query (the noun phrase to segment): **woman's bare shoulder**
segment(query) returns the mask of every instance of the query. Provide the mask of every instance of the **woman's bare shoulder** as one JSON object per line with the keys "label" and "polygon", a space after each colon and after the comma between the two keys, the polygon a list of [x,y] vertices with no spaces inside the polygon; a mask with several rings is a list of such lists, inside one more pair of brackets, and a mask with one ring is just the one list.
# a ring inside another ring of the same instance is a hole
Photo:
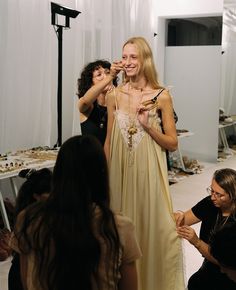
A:
{"label": "woman's bare shoulder", "polygon": [[171,100],[171,96],[168,90],[169,89],[162,88],[158,90],[158,94],[160,91],[159,99],[164,100],[168,100],[166,101]]}

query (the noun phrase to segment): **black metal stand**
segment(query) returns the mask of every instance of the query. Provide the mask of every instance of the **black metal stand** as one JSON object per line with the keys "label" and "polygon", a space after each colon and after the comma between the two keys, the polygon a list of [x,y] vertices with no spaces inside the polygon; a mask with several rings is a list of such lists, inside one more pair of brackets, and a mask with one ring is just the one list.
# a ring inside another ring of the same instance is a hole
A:
{"label": "black metal stand", "polygon": [[[76,18],[80,12],[60,5],[56,3],[52,2],[51,3],[51,17],[52,25],[53,25],[57,27],[56,32],[58,40],[58,77],[57,98],[57,118],[58,132],[58,136],[57,143],[53,146],[56,147],[60,147],[62,144],[62,42],[63,28],[70,28],[70,18]],[[64,25],[59,25],[58,18],[61,14],[62,15],[65,21],[64,20]]]}
{"label": "black metal stand", "polygon": [[58,133],[58,137],[57,142],[54,147],[60,147],[62,143],[62,42],[63,28],[62,26],[58,26],[57,32],[58,38],[58,77],[57,96],[57,117]]}

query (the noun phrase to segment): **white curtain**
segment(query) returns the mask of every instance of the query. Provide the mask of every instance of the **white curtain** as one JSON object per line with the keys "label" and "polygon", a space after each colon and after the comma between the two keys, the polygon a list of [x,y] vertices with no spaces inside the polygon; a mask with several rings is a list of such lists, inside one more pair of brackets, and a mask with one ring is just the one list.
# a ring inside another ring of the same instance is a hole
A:
{"label": "white curtain", "polygon": [[0,153],[18,148],[22,148],[49,144],[51,131],[51,98],[54,79],[54,75],[51,64],[52,62],[51,52],[53,44],[51,40],[52,36],[50,29],[50,15],[48,1],[2,0],[0,2],[0,106]]}
{"label": "white curtain", "polygon": [[235,63],[236,55],[236,1],[229,0],[225,0],[224,5],[223,17],[222,48],[223,53],[222,56],[222,77],[221,96],[220,105],[225,111],[225,115],[236,115],[236,61]]}
{"label": "white curtain", "polygon": [[[0,153],[39,146],[53,146],[57,140],[57,38],[51,22],[51,9],[49,0],[0,0]],[[153,34],[156,28],[154,5],[154,0],[141,1],[137,0],[57,0],[56,3],[82,12],[76,19],[70,19],[71,28],[63,31],[63,94],[62,105],[63,109],[62,122],[63,141],[72,135],[72,128],[75,134],[80,132],[78,117],[75,107],[77,90],[76,86],[77,80],[84,65],[91,61],[102,58],[110,61],[121,58],[121,49],[124,42],[130,36],[144,36],[153,45]]]}

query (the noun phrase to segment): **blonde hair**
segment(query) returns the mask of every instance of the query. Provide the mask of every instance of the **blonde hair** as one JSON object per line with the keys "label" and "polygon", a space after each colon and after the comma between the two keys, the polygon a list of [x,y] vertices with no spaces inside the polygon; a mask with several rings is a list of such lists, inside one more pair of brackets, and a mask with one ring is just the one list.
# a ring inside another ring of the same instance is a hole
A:
{"label": "blonde hair", "polygon": [[[138,52],[138,56],[140,60],[141,64],[141,71],[144,75],[144,76],[150,85],[155,89],[161,88],[161,87],[158,80],[158,76],[154,63],[152,51],[148,43],[145,38],[141,37],[133,37],[129,39],[124,43],[123,48],[128,44],[132,44],[136,45]],[[124,75],[124,81],[127,82],[130,80]]]}

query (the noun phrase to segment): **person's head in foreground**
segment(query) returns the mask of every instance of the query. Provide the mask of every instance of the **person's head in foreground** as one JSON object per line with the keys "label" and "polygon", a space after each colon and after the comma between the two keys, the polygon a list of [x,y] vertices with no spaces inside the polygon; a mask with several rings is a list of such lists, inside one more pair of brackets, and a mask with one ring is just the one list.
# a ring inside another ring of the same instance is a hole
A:
{"label": "person's head in foreground", "polygon": [[[59,151],[53,172],[51,193],[46,202],[33,204],[20,214],[15,232],[22,260],[27,266],[22,279],[23,283],[27,285],[29,290],[30,279],[35,280],[35,288],[43,290],[85,289],[89,290],[96,289],[102,289],[99,285],[101,278],[109,281],[113,278],[118,276],[118,269],[120,253],[120,242],[114,216],[109,206],[110,200],[109,192],[107,163],[103,148],[97,139],[92,136],[73,136],[63,143]],[[101,258],[107,263],[103,268],[100,264]],[[102,251],[101,244],[104,245],[106,252]],[[30,260],[33,255],[34,261]]]}

